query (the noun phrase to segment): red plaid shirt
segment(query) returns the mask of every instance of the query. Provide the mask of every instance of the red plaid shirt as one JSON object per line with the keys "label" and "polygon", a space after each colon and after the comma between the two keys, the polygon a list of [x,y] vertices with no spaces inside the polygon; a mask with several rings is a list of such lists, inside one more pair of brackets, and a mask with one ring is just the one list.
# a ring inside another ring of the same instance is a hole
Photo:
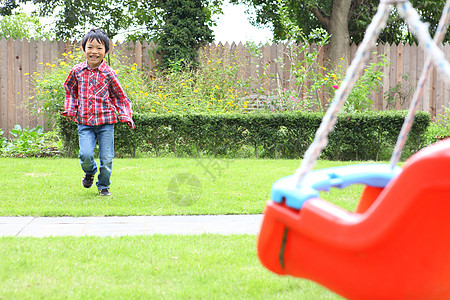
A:
{"label": "red plaid shirt", "polygon": [[110,124],[117,123],[117,119],[121,122],[130,122],[133,129],[135,126],[132,117],[132,104],[121,87],[116,74],[113,69],[104,62],[97,68],[91,70],[86,61],[74,66],[65,82],[65,110],[62,115],[71,117],[79,124],[94,126],[105,124]]}

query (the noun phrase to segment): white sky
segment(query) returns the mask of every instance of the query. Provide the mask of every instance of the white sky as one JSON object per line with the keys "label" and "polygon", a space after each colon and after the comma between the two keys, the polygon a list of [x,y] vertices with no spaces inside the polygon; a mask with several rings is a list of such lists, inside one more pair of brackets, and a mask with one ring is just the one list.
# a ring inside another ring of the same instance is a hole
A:
{"label": "white sky", "polygon": [[[268,28],[258,28],[250,24],[248,20],[249,15],[244,13],[248,8],[244,5],[232,5],[226,0],[224,0],[223,15],[216,17],[217,26],[213,28],[216,43],[222,42],[223,44],[227,42],[234,42],[238,43],[240,42],[244,43],[248,41],[259,43],[271,42],[273,36],[271,30]],[[34,5],[29,2],[26,4],[21,4],[21,5],[25,12],[29,14],[34,9]],[[44,24],[48,24],[52,22],[51,18],[44,18],[40,21]]]}
{"label": "white sky", "polygon": [[215,43],[222,42],[222,43],[229,42],[234,42],[238,43],[241,42],[252,41],[257,43],[261,42],[263,43],[271,41],[273,36],[271,31],[268,27],[263,29],[252,26],[248,21],[249,15],[245,13],[247,7],[244,5],[232,5],[227,1],[225,0],[223,10],[224,14],[217,18],[216,17],[217,25],[214,29],[215,39]]}

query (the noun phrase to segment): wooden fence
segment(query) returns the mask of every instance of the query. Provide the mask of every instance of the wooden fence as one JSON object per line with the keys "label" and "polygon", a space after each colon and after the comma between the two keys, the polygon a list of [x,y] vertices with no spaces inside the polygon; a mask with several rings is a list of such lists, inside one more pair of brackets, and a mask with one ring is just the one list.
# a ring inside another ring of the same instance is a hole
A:
{"label": "wooden fence", "polygon": [[[34,74],[43,72],[46,66],[56,63],[60,59],[64,59],[63,54],[73,50],[78,44],[74,42],[31,40],[16,40],[1,38],[0,43],[0,128],[8,135],[9,131],[17,124],[33,127],[40,125],[45,126],[45,121],[43,117],[38,117],[28,110],[24,104],[35,92],[31,79]],[[392,107],[386,101],[385,93],[400,84],[406,93],[414,88],[422,69],[425,58],[422,48],[415,45],[385,45],[377,45],[371,58],[371,62],[375,62],[382,53],[389,59],[390,65],[384,68],[383,85],[379,92],[372,94],[373,107],[380,110],[391,109],[407,109],[409,105],[409,98],[403,103],[397,103]],[[258,83],[264,90],[267,95],[279,88],[291,88],[293,83],[289,71],[290,62],[286,44],[260,45],[260,56],[251,55],[246,46],[241,43],[223,44],[212,44],[207,46],[208,51],[227,51],[238,55],[248,62],[242,72],[251,75],[269,73]],[[449,107],[450,85],[446,84],[441,75],[433,71],[427,83],[425,93],[418,109],[429,112],[434,117],[443,111],[443,106]],[[118,51],[131,63],[135,63],[138,68],[151,69],[156,66],[159,57],[155,56],[152,51],[155,46],[153,42],[131,42],[114,45],[112,52]],[[319,64],[326,62],[328,55],[328,48],[320,49]],[[348,57],[352,60],[357,49],[357,45],[352,45]],[[447,59],[450,59],[450,47],[448,43],[443,48]],[[322,90],[318,96],[323,103],[326,96]]]}

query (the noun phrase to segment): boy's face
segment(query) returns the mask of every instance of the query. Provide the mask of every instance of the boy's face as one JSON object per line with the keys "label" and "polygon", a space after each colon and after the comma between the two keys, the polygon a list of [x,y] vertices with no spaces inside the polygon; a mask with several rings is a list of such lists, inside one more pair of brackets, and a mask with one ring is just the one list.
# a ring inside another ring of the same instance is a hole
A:
{"label": "boy's face", "polygon": [[104,58],[107,53],[106,52],[104,43],[100,43],[95,39],[92,40],[88,40],[86,43],[84,52],[89,66],[93,69],[97,67],[102,63]]}

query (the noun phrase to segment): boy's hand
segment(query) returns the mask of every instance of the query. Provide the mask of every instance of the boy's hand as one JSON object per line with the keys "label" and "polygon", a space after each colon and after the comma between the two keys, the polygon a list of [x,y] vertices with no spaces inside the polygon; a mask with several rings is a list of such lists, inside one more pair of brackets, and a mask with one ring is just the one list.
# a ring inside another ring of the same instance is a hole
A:
{"label": "boy's hand", "polygon": [[129,129],[133,129],[134,127],[132,122],[129,121],[125,123],[128,125]]}
{"label": "boy's hand", "polygon": [[65,116],[67,121],[72,121],[72,117],[68,116]]}

